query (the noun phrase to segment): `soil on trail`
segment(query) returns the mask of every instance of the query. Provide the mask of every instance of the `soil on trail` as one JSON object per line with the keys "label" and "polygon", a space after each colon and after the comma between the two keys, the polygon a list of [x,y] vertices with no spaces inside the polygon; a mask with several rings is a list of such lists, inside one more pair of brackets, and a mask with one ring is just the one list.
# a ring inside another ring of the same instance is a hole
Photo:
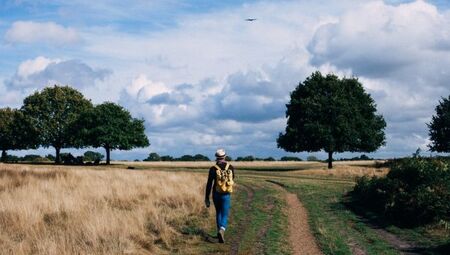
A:
{"label": "soil on trail", "polygon": [[276,185],[277,185],[278,189],[282,191],[286,194],[286,203],[288,207],[287,212],[288,216],[289,234],[289,242],[291,245],[293,255],[323,255],[310,229],[308,222],[308,218],[307,211],[298,199],[297,195],[293,193],[289,193],[286,189],[284,184],[276,181],[270,180],[265,180]]}
{"label": "soil on trail", "polygon": [[288,206],[289,237],[290,242],[292,246],[293,254],[296,255],[310,255],[323,254],[316,243],[316,241],[309,228],[307,212],[303,205],[299,201],[296,194],[286,192],[286,199]]}

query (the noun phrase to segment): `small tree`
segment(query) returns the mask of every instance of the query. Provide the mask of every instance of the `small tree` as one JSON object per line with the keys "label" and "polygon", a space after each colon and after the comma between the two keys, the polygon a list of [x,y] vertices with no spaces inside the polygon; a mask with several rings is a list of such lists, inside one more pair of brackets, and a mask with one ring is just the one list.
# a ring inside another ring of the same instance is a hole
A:
{"label": "small tree", "polygon": [[210,161],[210,159],[206,156],[201,154],[197,154],[195,155],[194,156],[194,161]]}
{"label": "small tree", "polygon": [[4,162],[6,161],[7,153],[8,150],[17,150],[24,149],[37,148],[39,143],[38,138],[38,133],[31,123],[30,119],[23,115],[23,113],[15,109],[8,108],[0,109],[0,139],[1,161]]}
{"label": "small tree", "polygon": [[386,125],[382,116],[376,114],[376,105],[370,95],[365,92],[361,83],[355,78],[344,78],[340,79],[336,76],[331,74],[324,76],[319,72],[315,72],[296,88],[291,94],[291,100],[286,106],[287,127],[284,134],[280,134],[277,140],[278,146],[290,152],[299,152],[304,151],[313,152],[323,150],[328,153],[328,168],[332,168],[332,153],[345,151],[356,152],[371,152],[385,144],[384,129]]}
{"label": "small tree", "polygon": [[98,152],[90,151],[86,151],[83,156],[85,161],[91,161],[93,162],[98,161],[98,162],[102,160],[104,157],[104,155]]}
{"label": "small tree", "polygon": [[54,162],[56,158],[54,158],[56,157],[51,154],[47,154],[49,155],[46,155],[46,157],[49,161],[53,161]]}
{"label": "small tree", "polygon": [[158,153],[153,152],[151,153],[150,153],[148,157],[145,159],[143,160],[146,161],[161,161],[161,158]]}
{"label": "small tree", "polygon": [[181,157],[176,159],[176,161],[195,161],[194,157],[191,155],[186,154],[186,155],[181,156]]}
{"label": "small tree", "polygon": [[24,99],[24,104],[22,108],[23,113],[32,120],[35,127],[39,132],[40,145],[47,147],[54,146],[56,153],[55,158],[55,162],[59,164],[61,162],[60,155],[61,148],[68,148],[76,146],[77,135],[73,128],[75,121],[79,118],[80,114],[90,108],[92,108],[92,104],[78,91],[68,86],[55,86],[53,87],[47,87],[40,92],[36,92]]}
{"label": "small tree", "polygon": [[243,157],[238,157],[237,156],[236,161],[255,161],[255,157],[250,155]]}
{"label": "small tree", "polygon": [[311,155],[307,157],[307,161],[319,161],[319,160],[316,156],[312,155]]}
{"label": "small tree", "polygon": [[92,109],[84,112],[76,123],[75,126],[78,131],[79,141],[79,146],[86,145],[91,146],[95,148],[102,147],[106,150],[106,164],[110,164],[110,154],[111,150],[119,149],[120,150],[129,150],[138,147],[145,147],[150,145],[147,137],[145,134],[144,120],[132,118],[131,114],[125,109],[119,105],[109,102],[107,102],[96,106]]}
{"label": "small tree", "polygon": [[428,124],[429,130],[429,134],[431,142],[429,146],[431,151],[440,152],[450,152],[450,96],[447,98],[443,98],[435,108],[436,114],[432,118],[431,123]]}
{"label": "small tree", "polygon": [[280,158],[280,161],[301,161],[303,160],[299,158],[294,156],[284,156]]}

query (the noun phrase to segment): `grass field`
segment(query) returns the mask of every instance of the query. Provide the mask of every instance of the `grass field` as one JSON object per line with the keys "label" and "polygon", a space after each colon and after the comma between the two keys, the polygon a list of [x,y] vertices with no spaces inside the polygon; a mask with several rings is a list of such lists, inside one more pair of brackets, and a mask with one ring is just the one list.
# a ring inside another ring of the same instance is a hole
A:
{"label": "grass field", "polygon": [[236,162],[237,186],[232,198],[232,208],[229,227],[226,234],[226,244],[218,244],[215,235],[214,208],[204,209],[203,200],[207,169],[213,163],[179,162],[172,163],[116,162],[113,166],[83,167],[68,167],[48,165],[0,165],[0,249],[3,254],[209,254],[292,254],[293,244],[289,242],[287,204],[284,197],[288,192],[296,194],[308,212],[308,222],[320,248],[324,254],[400,254],[407,251],[413,254],[449,254],[446,245],[450,239],[448,229],[437,226],[408,230],[386,225],[381,229],[368,223],[367,219],[353,212],[346,204],[346,193],[353,188],[355,176],[368,175],[384,175],[389,170],[374,167],[374,162],[339,162],[333,171],[327,170],[325,164],[316,162]]}

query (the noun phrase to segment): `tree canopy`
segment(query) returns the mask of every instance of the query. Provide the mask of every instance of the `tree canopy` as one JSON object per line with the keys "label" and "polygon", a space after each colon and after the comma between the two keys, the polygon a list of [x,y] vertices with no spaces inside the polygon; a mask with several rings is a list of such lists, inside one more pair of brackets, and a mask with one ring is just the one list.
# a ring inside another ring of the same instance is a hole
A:
{"label": "tree canopy", "polygon": [[291,94],[290,102],[286,106],[287,127],[284,134],[280,133],[277,142],[278,146],[290,152],[299,152],[304,151],[313,152],[323,150],[328,153],[329,168],[332,168],[332,154],[336,152],[371,152],[385,144],[384,128],[386,124],[382,116],[376,114],[376,106],[374,100],[365,91],[362,85],[357,78],[339,78],[335,75],[331,74],[324,76],[319,72],[315,72],[303,82],[299,84]]}
{"label": "tree canopy", "polygon": [[77,138],[73,129],[73,125],[80,115],[92,106],[91,102],[85,98],[80,92],[68,86],[56,86],[44,88],[41,92],[36,92],[24,99],[22,110],[33,122],[34,127],[39,131],[39,136],[40,144],[44,147],[54,147],[56,151],[55,163],[60,163],[60,150],[63,148],[75,147]]}
{"label": "tree canopy", "polygon": [[96,148],[103,147],[106,151],[106,163],[110,165],[110,151],[118,149],[121,150],[129,150],[138,147],[145,147],[150,145],[149,141],[145,133],[144,120],[132,118],[131,114],[121,106],[111,102],[106,102],[96,106],[90,110],[84,112],[80,117],[75,126],[79,135],[79,146],[91,146]]}
{"label": "tree canopy", "polygon": [[35,148],[39,145],[38,137],[38,133],[31,123],[31,120],[25,116],[24,116],[22,112],[16,109],[4,108],[0,110],[0,149],[2,153],[1,158],[1,162],[5,161],[7,156],[6,151],[10,150],[14,150]]}
{"label": "tree canopy", "polygon": [[436,114],[432,118],[431,122],[428,124],[429,130],[429,134],[431,142],[429,147],[432,151],[441,152],[450,152],[450,96],[447,98],[443,98],[435,108]]}

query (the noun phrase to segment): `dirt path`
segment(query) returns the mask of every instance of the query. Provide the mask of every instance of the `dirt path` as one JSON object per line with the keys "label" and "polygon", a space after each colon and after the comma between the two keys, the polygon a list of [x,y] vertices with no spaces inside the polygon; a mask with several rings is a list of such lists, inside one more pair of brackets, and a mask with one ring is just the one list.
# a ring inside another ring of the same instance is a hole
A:
{"label": "dirt path", "polygon": [[319,248],[313,235],[309,227],[307,211],[301,203],[298,198],[296,194],[287,191],[284,184],[271,180],[265,180],[269,182],[277,185],[277,187],[285,193],[286,201],[288,208],[287,212],[288,216],[289,234],[289,243],[291,244],[293,255],[319,255],[323,254]]}
{"label": "dirt path", "polygon": [[288,206],[289,237],[290,242],[292,246],[293,252],[294,255],[311,255],[322,254],[316,242],[316,241],[309,228],[307,212],[303,205],[299,201],[296,194],[286,192],[286,199]]}

